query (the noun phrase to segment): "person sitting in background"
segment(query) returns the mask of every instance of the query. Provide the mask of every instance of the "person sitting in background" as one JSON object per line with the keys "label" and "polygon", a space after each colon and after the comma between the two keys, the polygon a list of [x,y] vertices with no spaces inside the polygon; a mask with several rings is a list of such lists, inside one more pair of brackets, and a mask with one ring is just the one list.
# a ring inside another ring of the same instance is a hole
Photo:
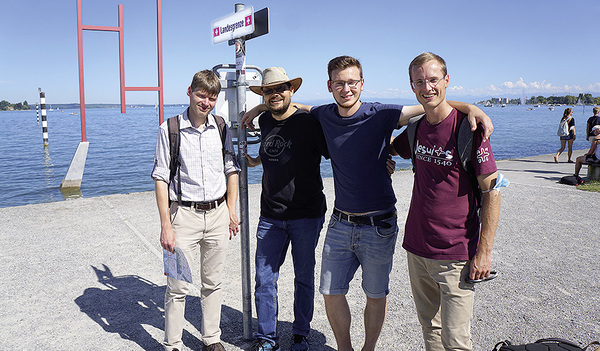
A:
{"label": "person sitting in background", "polygon": [[597,146],[600,144],[600,125],[594,125],[591,130],[594,136],[592,140],[591,139],[591,144],[590,148],[587,153],[583,155],[576,158],[575,171],[574,175],[578,178],[582,165],[585,163],[600,163],[600,147]]}

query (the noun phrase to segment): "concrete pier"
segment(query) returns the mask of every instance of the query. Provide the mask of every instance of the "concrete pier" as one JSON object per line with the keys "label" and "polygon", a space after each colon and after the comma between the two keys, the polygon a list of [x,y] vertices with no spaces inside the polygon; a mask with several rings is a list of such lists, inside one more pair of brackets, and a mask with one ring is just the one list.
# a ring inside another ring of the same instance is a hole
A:
{"label": "concrete pier", "polygon": [[89,142],[80,142],[65,176],[60,186],[61,191],[71,191],[74,189],[80,189],[83,176],[84,172],[85,164],[89,147]]}
{"label": "concrete pier", "polygon": [[[0,350],[159,350],[163,334],[163,296],[166,284],[159,241],[159,221],[153,191],[123,195],[114,195],[0,209],[0,261],[4,264],[0,277],[3,286],[0,319]],[[475,350],[490,351],[498,341],[509,339],[515,343],[532,342],[543,337],[560,337],[583,344],[600,339],[600,283],[597,274],[600,270],[600,227],[598,223],[600,193],[585,192],[557,182],[562,176],[573,174],[574,164],[563,163],[555,164],[551,154],[498,162],[499,169],[512,183],[502,191],[502,208],[492,259],[499,278],[477,285],[472,332]],[[391,279],[388,315],[378,345],[379,350],[423,350],[423,344],[409,285],[405,253],[401,245],[412,186],[412,171],[397,171],[392,177],[398,200],[400,230]],[[225,278],[222,324],[222,339],[227,350],[246,350],[252,343],[243,339],[240,252],[240,237],[230,241]],[[289,350],[293,317],[293,275],[290,255],[282,268],[279,284],[279,312],[282,350]],[[316,292],[316,307],[309,340],[314,350],[333,350],[336,345],[324,311],[323,298]],[[353,344],[357,351],[364,341],[362,309],[365,304],[358,271],[347,296],[351,306]],[[201,350],[199,297],[197,293],[188,298],[184,343],[190,350]],[[259,210],[260,185],[249,185],[251,254],[253,254]],[[333,204],[333,180],[327,177],[324,181],[329,215]],[[318,243],[316,272],[320,272],[320,259],[325,228]]]}

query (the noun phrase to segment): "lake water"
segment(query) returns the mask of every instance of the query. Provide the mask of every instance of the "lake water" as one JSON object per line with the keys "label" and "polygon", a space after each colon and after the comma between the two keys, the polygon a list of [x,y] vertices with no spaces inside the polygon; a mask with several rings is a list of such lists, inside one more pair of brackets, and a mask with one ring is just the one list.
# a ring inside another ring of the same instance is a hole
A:
{"label": "lake water", "polygon": [[[35,110],[25,111],[0,111],[0,129],[4,135],[0,138],[0,167],[3,176],[0,180],[0,207],[7,207],[63,200],[69,196],[61,194],[59,188],[81,139],[80,111],[76,110],[47,111],[49,145],[46,149],[43,145],[41,122],[37,123]],[[121,114],[118,108],[86,110],[87,138],[89,149],[80,194],[70,195],[87,197],[154,190],[154,183],[150,176],[152,168],[158,125],[158,119],[155,108],[129,108],[126,114]],[[497,107],[483,109],[492,118],[495,128],[491,139],[494,154],[497,160],[553,153],[561,145],[555,132],[565,107],[558,107],[552,112],[546,106],[527,111],[528,106],[509,106],[505,108]],[[590,105],[584,108],[577,106],[574,110],[578,138],[574,144],[574,149],[587,149],[590,145],[585,139],[585,127],[587,119],[592,114]],[[260,183],[262,167],[248,169],[248,183]],[[183,112],[183,107],[165,107],[165,118]],[[331,166],[326,160],[321,167],[323,177],[331,177]],[[396,157],[397,168],[408,168],[411,162]],[[257,145],[248,145],[248,153],[257,156]],[[566,162],[566,153],[560,159]]]}

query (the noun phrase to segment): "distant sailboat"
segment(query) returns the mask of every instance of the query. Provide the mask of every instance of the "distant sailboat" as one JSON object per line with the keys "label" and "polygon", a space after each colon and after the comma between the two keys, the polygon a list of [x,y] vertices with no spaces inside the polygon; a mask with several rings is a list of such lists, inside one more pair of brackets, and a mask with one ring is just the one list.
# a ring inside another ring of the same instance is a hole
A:
{"label": "distant sailboat", "polygon": [[580,93],[577,100],[576,105],[582,105],[583,107],[583,112],[585,115],[585,104],[583,102],[583,93]]}

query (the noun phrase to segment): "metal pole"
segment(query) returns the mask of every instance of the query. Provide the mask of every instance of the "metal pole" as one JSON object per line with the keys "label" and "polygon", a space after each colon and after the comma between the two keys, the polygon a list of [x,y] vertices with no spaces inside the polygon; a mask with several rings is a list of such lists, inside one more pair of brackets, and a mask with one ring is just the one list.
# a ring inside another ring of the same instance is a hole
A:
{"label": "metal pole", "polygon": [[77,0],[77,21],[78,43],[78,62],[79,82],[80,104],[81,133],[82,137],[82,142],[87,142],[86,130],[85,107],[84,79],[83,56],[83,36],[82,11],[81,0]]}
{"label": "metal pole", "polygon": [[157,0],[157,48],[158,80],[158,96],[159,104],[158,102],[159,114],[159,125],[163,123],[164,119],[164,104],[163,71],[162,38],[162,0]]}
{"label": "metal pole", "polygon": [[[245,61],[245,41],[242,37],[235,40],[236,68],[236,85],[237,107],[238,116],[237,120],[238,136],[238,155],[241,168],[241,176],[239,182],[240,214],[241,216],[241,254],[242,286],[243,318],[244,339],[249,340],[253,338],[251,319],[252,317],[252,300],[250,274],[249,218],[248,193],[248,173],[246,157],[247,147],[247,141],[245,129],[240,122],[245,112],[246,98]],[[245,8],[244,4],[235,4],[235,12],[241,11]]]}

